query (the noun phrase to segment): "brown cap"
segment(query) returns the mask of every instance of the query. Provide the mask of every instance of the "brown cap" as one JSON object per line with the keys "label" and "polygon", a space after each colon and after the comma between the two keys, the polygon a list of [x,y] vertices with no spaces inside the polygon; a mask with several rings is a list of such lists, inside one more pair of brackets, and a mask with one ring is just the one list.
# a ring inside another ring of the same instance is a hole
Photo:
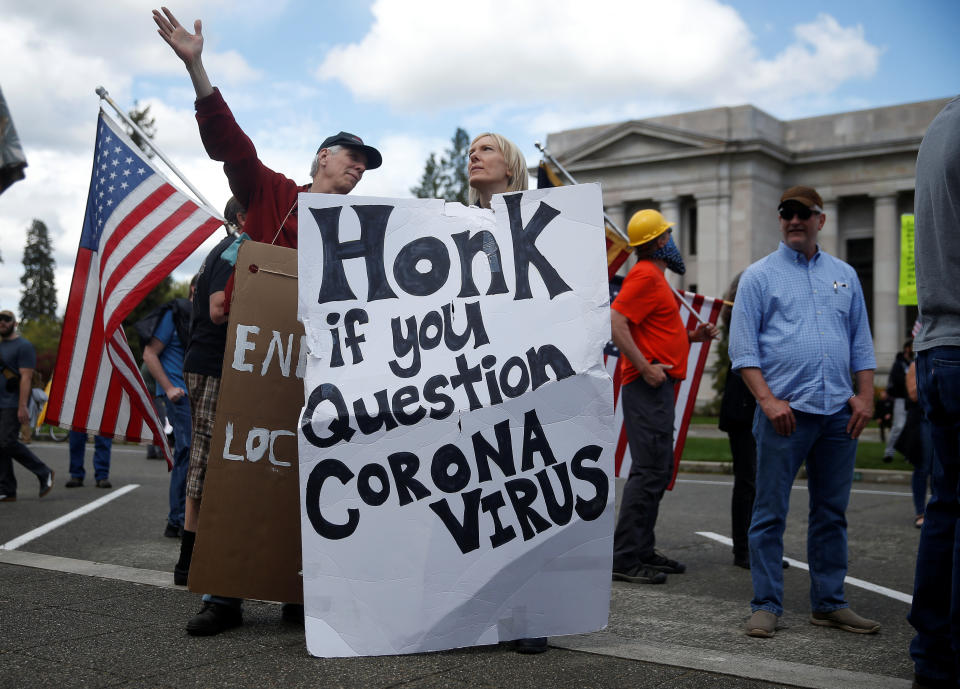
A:
{"label": "brown cap", "polygon": [[789,201],[795,201],[813,210],[822,211],[823,203],[822,199],[816,190],[810,187],[804,186],[793,186],[785,191],[781,197],[780,202],[780,206]]}

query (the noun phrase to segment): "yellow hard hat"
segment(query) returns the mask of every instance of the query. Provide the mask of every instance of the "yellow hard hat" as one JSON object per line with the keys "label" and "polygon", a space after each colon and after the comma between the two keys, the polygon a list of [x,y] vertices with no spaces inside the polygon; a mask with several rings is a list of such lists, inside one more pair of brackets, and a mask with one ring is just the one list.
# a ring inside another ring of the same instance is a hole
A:
{"label": "yellow hard hat", "polygon": [[661,213],[652,209],[645,209],[637,212],[630,218],[628,229],[629,246],[638,246],[657,237],[675,224],[667,222]]}

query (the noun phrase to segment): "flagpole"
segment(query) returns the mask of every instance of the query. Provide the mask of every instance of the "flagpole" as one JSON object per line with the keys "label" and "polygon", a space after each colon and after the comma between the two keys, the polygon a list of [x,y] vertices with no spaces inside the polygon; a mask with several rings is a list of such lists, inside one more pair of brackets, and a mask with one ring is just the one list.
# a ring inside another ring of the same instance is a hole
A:
{"label": "flagpole", "polygon": [[[541,151],[544,157],[564,175],[570,184],[577,184],[577,182],[570,174],[549,152],[538,140],[535,144],[536,148]],[[604,210],[603,215],[605,220],[618,235],[624,240],[629,241],[628,237]]]}
{"label": "flagpole", "polygon": [[191,183],[151,140],[149,136],[113,101],[104,87],[100,86],[94,92],[111,106],[126,124],[130,126],[153,151],[180,179],[186,185],[213,216],[225,222],[225,220],[220,213]]}
{"label": "flagpole", "polygon": [[[535,144],[535,146],[551,164],[555,166],[567,179],[572,184],[577,184],[577,182],[573,177],[549,152],[538,140]],[[701,324],[706,324],[709,322],[702,318],[692,306],[674,286],[670,285],[671,289],[675,295],[687,308]],[[628,237],[604,211],[603,215],[607,223],[625,240],[629,241]],[[726,305],[732,306],[732,303],[725,300],[722,302]]]}

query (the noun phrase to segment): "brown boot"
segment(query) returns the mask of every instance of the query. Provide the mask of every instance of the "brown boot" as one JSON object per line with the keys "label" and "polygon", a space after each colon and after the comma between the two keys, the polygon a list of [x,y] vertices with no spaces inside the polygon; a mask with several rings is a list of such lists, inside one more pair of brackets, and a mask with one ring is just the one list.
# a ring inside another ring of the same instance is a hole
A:
{"label": "brown boot", "polygon": [[748,636],[763,638],[770,638],[774,636],[778,619],[776,615],[766,610],[760,609],[752,613],[745,627],[745,631]]}
{"label": "brown boot", "polygon": [[870,634],[878,632],[881,626],[878,622],[861,617],[852,611],[848,606],[829,612],[812,612],[810,620],[811,624],[822,626],[835,627],[850,632],[864,634]]}

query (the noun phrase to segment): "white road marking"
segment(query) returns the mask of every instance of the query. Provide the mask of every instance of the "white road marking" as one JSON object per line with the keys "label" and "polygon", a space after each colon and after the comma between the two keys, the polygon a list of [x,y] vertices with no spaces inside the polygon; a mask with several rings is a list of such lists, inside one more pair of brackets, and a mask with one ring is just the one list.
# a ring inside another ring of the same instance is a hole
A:
{"label": "white road marking", "polygon": [[[863,489],[859,489],[853,488],[850,493],[879,495],[905,497],[912,497],[912,493],[907,492],[887,491]],[[676,483],[686,483],[706,485],[732,486],[734,482],[730,481],[702,480],[693,479],[677,479]],[[793,484],[792,490],[807,490],[807,486],[802,484]]]}
{"label": "white road marking", "polygon": [[[843,580],[847,584],[868,590],[894,599],[908,604],[912,604],[912,595],[907,594],[857,578],[848,576]],[[713,532],[696,532],[696,534],[729,546],[733,544],[732,539]],[[792,566],[809,572],[809,567],[807,563],[787,557],[782,558]]]}
{"label": "white road marking", "polygon": [[112,491],[106,495],[86,505],[26,533],[19,537],[0,545],[0,550],[14,550],[27,543],[81,516],[101,507],[111,501],[139,487],[139,484],[129,484],[121,488]]}

